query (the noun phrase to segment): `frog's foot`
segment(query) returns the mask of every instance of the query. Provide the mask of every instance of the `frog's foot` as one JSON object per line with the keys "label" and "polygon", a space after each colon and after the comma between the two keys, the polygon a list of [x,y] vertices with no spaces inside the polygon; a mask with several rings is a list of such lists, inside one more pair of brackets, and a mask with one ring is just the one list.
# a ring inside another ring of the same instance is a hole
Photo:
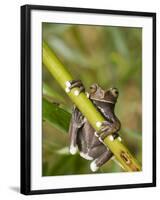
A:
{"label": "frog's foot", "polygon": [[109,149],[105,149],[107,150],[101,155],[93,161],[91,162],[90,167],[91,171],[95,172],[96,171],[104,164],[109,160],[110,160],[110,159],[113,155],[113,154]]}
{"label": "frog's foot", "polygon": [[80,156],[87,160],[93,160],[93,156],[92,158],[88,153],[80,152]]}
{"label": "frog's foot", "polygon": [[105,121],[101,123],[101,126],[99,131],[95,132],[95,136],[99,138],[98,139],[103,143],[104,139],[108,136],[110,136],[109,138],[112,142],[115,138],[119,137],[118,133],[115,131],[119,130],[115,127],[114,123],[113,125],[110,123],[106,121]]}
{"label": "frog's foot", "polygon": [[100,142],[104,144],[104,139],[108,136],[110,137],[108,138],[112,141],[114,141],[117,137],[120,142],[122,140],[118,133],[108,134],[109,133],[106,134],[104,133],[100,135],[96,132],[95,131],[95,135],[99,140]]}
{"label": "frog's foot", "polygon": [[96,163],[96,158],[95,160],[91,162],[90,167],[90,168],[92,172],[96,172],[99,168]]}
{"label": "frog's foot", "polygon": [[78,147],[73,145],[71,145],[69,149],[69,152],[73,155],[75,155],[78,151]]}
{"label": "frog's foot", "polygon": [[81,81],[82,80],[70,80],[72,81],[67,81],[66,84],[66,89],[65,89],[68,94],[71,90],[71,89],[76,88],[78,89],[74,91],[74,93],[77,97],[81,92],[85,92],[85,90],[84,86]]}
{"label": "frog's foot", "polygon": [[97,121],[97,125],[96,123],[97,127],[100,127],[100,129],[94,133],[96,137],[98,137],[101,142],[102,142],[104,138],[103,134],[104,136],[104,132],[106,136],[104,137],[106,137],[112,133],[109,133],[108,131],[110,128],[110,123],[106,121],[105,121],[101,123],[100,122],[98,123]]}

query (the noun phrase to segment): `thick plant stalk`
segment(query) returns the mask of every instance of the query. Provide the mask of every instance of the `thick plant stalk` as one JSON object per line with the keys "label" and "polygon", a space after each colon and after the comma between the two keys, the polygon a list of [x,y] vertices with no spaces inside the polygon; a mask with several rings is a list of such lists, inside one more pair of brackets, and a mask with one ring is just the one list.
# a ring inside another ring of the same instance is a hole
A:
{"label": "thick plant stalk", "polygon": [[[69,93],[67,90],[68,81],[73,80],[74,80],[70,73],[69,73],[63,65],[58,59],[45,42],[43,42],[43,63],[48,70],[64,90],[70,98],[78,108],[88,120],[97,132],[99,130],[102,122],[106,120],[104,118],[101,114],[95,107],[90,100],[89,100],[84,92],[80,93],[78,96],[76,95],[78,88],[73,88]],[[140,171],[142,167],[138,164],[137,160],[133,157],[129,151],[119,139],[112,140],[112,137],[109,136],[105,138],[104,142],[109,149],[111,150],[115,157],[119,162],[122,167],[125,171]]]}

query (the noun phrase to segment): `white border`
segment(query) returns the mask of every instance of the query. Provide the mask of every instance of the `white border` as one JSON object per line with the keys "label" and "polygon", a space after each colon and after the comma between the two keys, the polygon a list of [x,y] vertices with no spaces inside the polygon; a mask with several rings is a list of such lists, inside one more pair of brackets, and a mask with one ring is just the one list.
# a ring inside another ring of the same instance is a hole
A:
{"label": "white border", "polygon": [[[31,190],[41,190],[63,188],[83,187],[92,186],[117,185],[129,184],[148,183],[152,183],[152,75],[152,25],[152,18],[148,17],[129,16],[98,14],[77,13],[53,11],[48,11],[32,10],[31,13],[31,84],[31,123]],[[42,138],[40,133],[42,132],[42,103],[41,99],[42,73],[42,59],[41,55],[42,35],[41,24],[42,22],[86,24],[116,26],[139,27],[143,27],[143,52],[142,59],[143,63],[142,72],[142,85],[143,91],[142,105],[143,117],[142,121],[143,137],[143,172],[127,173],[112,173],[88,175],[82,175],[43,177],[41,176],[42,168]]]}

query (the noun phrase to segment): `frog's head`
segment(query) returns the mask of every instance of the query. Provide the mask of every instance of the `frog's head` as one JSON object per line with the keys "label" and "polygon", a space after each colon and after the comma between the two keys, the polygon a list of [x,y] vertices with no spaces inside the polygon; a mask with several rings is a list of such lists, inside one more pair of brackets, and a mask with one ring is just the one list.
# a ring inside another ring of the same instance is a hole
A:
{"label": "frog's head", "polygon": [[117,100],[119,94],[118,89],[114,87],[107,90],[103,90],[98,84],[94,84],[90,86],[90,99],[103,102],[115,104]]}

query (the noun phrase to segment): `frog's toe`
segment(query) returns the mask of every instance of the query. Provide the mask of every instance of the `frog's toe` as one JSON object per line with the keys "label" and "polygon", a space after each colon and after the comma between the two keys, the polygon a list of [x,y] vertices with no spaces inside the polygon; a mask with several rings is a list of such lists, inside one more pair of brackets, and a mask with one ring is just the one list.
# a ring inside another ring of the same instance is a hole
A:
{"label": "frog's toe", "polygon": [[100,137],[98,138],[100,142],[104,144],[104,140]]}
{"label": "frog's toe", "polygon": [[94,135],[99,138],[99,136],[98,132],[94,132]]}
{"label": "frog's toe", "polygon": [[93,156],[92,158],[88,153],[80,152],[80,156],[87,160],[93,160]]}
{"label": "frog's toe", "polygon": [[71,145],[69,150],[72,155],[76,154],[78,150],[78,147],[76,146]]}
{"label": "frog's toe", "polygon": [[90,168],[92,172],[96,172],[99,168],[96,163],[96,160],[95,160],[91,162],[90,167]]}

